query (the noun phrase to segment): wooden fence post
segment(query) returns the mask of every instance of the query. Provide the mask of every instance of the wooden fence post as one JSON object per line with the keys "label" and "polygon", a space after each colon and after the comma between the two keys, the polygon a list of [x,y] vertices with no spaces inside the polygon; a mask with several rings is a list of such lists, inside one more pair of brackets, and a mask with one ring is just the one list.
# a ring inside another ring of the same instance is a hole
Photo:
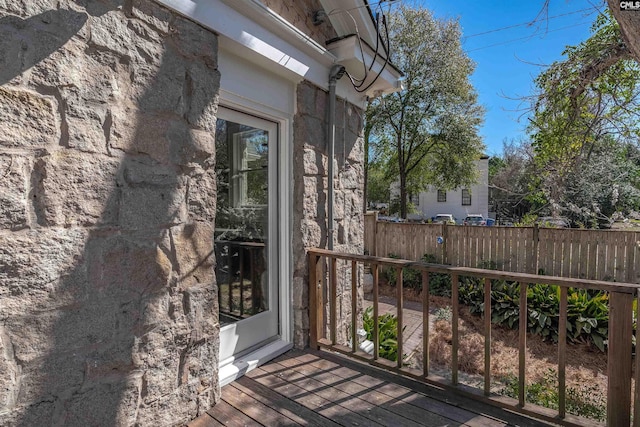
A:
{"label": "wooden fence post", "polygon": [[616,292],[611,292],[609,303],[609,329],[608,352],[608,369],[607,426],[611,427],[620,426],[628,426],[630,422],[631,400],[632,356],[632,311],[634,295]]}
{"label": "wooden fence post", "polygon": [[531,267],[530,274],[538,274],[539,252],[539,229],[538,224],[534,224],[533,229],[533,247],[531,259]]}
{"label": "wooden fence post", "polygon": [[373,256],[378,256],[378,249],[377,245],[378,239],[378,211],[374,211],[374,221],[373,230],[374,238],[372,248],[373,246]]}
{"label": "wooden fence post", "polygon": [[448,234],[447,227],[447,223],[445,220],[442,224],[442,234],[443,242],[442,246],[443,248],[443,252],[442,263],[444,264],[448,264],[448,257],[447,240]]}

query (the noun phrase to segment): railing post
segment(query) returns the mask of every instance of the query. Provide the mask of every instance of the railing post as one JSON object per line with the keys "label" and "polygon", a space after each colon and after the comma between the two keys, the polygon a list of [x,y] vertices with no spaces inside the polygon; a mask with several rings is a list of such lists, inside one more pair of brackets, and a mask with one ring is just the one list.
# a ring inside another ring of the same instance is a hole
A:
{"label": "railing post", "polygon": [[632,356],[632,326],[633,294],[611,292],[609,305],[608,366],[607,427],[628,426],[630,422],[631,400]]}
{"label": "railing post", "polygon": [[[635,384],[636,384],[634,392],[634,408],[633,427],[640,427],[640,360],[640,354],[638,354],[638,346],[640,343],[640,333],[638,332],[640,328],[636,328],[636,335],[635,333],[636,341],[635,364]],[[636,310],[640,305],[640,289],[638,289],[634,298],[636,298]]]}
{"label": "railing post", "polygon": [[321,281],[319,280],[318,270],[320,266],[319,261],[320,257],[313,253],[309,253],[309,306],[310,328],[310,347],[313,349],[319,349],[318,340],[323,336],[321,331],[323,306],[322,299],[322,288]]}

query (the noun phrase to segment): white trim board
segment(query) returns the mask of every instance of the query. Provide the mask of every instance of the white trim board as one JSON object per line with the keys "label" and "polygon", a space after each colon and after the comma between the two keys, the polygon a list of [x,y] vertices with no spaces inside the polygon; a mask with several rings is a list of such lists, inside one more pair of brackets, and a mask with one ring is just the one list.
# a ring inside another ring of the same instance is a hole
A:
{"label": "white trim board", "polygon": [[238,378],[242,376],[263,364],[284,353],[292,348],[292,343],[286,342],[281,340],[277,340],[259,348],[256,350],[231,360],[222,361],[219,367],[219,383],[221,387],[234,381]]}

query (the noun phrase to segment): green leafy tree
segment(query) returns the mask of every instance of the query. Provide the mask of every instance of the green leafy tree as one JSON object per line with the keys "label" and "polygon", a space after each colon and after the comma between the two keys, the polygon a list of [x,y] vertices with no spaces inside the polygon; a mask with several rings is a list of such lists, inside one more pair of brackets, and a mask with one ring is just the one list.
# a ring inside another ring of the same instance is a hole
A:
{"label": "green leafy tree", "polygon": [[[639,98],[640,67],[632,58],[622,38],[618,24],[610,15],[600,14],[593,25],[590,38],[576,46],[568,46],[564,52],[566,59],[554,63],[536,78],[535,83],[539,91],[533,104],[530,130],[535,157],[535,166],[529,199],[535,206],[544,207],[552,214],[572,215],[586,220],[606,216],[614,211],[620,199],[620,188],[632,189],[627,186],[634,173],[614,173],[634,164],[633,155],[624,157],[625,147],[635,144],[640,136],[640,125],[637,119],[640,109]],[[607,196],[604,200],[586,196],[583,187]],[[625,191],[626,196],[633,197],[634,191]],[[633,203],[625,200],[623,205]]]}
{"label": "green leafy tree", "polygon": [[389,37],[392,45],[391,60],[405,73],[404,90],[377,98],[368,106],[367,117],[377,119],[370,126],[369,148],[377,160],[399,184],[400,190],[399,200],[401,217],[406,218],[408,210],[408,195],[417,194],[429,185],[443,189],[469,185],[476,180],[475,160],[479,159],[484,147],[477,133],[485,112],[477,103],[477,95],[469,80],[475,65],[462,50],[460,42],[460,28],[458,22],[452,20],[444,21],[436,19],[427,9],[401,5],[391,13],[389,21]]}

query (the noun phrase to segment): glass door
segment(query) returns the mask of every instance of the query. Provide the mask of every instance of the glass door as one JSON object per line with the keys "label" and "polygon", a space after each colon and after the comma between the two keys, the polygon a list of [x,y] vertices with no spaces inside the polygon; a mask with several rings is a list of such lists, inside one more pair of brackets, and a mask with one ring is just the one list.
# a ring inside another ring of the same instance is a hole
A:
{"label": "glass door", "polygon": [[277,124],[259,118],[220,107],[216,127],[216,163],[217,199],[215,233],[216,272],[221,329],[220,358],[221,363],[235,355],[266,341],[278,335],[277,242],[277,220],[275,214],[277,203]]}

